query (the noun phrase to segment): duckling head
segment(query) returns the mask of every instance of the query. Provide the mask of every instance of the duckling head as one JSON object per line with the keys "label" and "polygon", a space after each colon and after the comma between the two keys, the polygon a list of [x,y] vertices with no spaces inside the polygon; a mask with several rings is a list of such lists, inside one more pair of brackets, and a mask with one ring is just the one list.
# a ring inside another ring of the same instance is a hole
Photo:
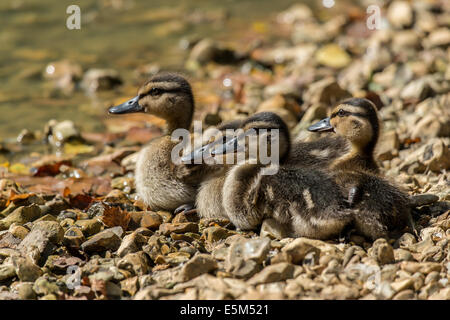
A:
{"label": "duckling head", "polygon": [[[257,142],[257,148],[265,148],[272,151],[274,148],[278,148],[279,161],[282,162],[287,156],[290,150],[290,137],[288,128],[285,122],[277,115],[271,112],[260,112],[249,117],[242,123],[241,127],[237,132],[232,139],[227,139],[226,142],[215,147],[211,154],[215,156],[232,153],[240,153],[245,152],[247,158],[253,147],[248,144],[250,144],[252,140]],[[261,156],[261,151],[259,151],[257,156]]]}
{"label": "duckling head", "polygon": [[140,112],[148,113],[162,118],[166,120],[168,125],[168,131],[171,132],[178,128],[189,129],[191,123],[194,110],[194,100],[191,87],[188,81],[180,75],[175,73],[161,73],[152,77],[143,85],[140,88],[137,96],[119,105],[111,107],[108,112],[111,114],[120,114]]}
{"label": "duckling head", "polygon": [[354,149],[365,152],[373,151],[379,136],[379,128],[380,124],[376,107],[370,100],[359,98],[352,98],[342,102],[334,108],[330,116],[310,126],[307,130],[315,132],[333,132],[344,137],[350,141]]}

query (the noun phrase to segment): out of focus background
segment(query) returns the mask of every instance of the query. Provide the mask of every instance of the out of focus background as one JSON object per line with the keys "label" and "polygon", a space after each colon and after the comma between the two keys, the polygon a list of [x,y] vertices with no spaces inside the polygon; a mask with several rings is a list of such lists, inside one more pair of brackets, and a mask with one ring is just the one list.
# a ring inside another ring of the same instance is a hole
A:
{"label": "out of focus background", "polygon": [[[276,42],[280,27],[272,24],[277,18],[278,13],[299,1],[291,0],[195,0],[154,0],[148,1],[126,0],[84,0],[75,2],[81,8],[81,30],[69,30],[66,26],[66,21],[70,15],[66,11],[71,2],[54,0],[6,0],[0,2],[0,17],[2,27],[0,31],[0,80],[2,84],[0,88],[0,138],[17,136],[22,129],[35,130],[41,129],[47,121],[53,118],[58,120],[72,119],[88,130],[100,130],[103,124],[97,120],[104,112],[103,105],[118,95],[110,89],[125,93],[135,93],[127,87],[139,85],[146,76],[160,69],[182,70],[191,46],[206,36],[221,41],[237,49],[245,50],[259,39]],[[80,82],[90,69],[108,69],[116,80],[122,81],[123,87],[107,86],[94,94],[80,88]],[[324,19],[334,16],[336,10],[326,8],[318,1],[300,1],[310,3]]]}

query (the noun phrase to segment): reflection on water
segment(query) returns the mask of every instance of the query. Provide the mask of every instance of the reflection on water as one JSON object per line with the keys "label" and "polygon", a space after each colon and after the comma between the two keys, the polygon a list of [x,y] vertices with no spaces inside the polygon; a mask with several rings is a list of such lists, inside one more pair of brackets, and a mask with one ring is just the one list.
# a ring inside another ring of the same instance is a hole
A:
{"label": "reflection on water", "polygon": [[[101,129],[99,118],[103,116],[107,105],[135,90],[133,70],[140,66],[155,62],[163,68],[182,69],[186,52],[180,47],[180,40],[207,36],[224,41],[233,41],[240,31],[252,28],[256,29],[278,12],[299,1],[289,0],[154,0],[148,1],[126,0],[83,0],[75,2],[81,7],[82,30],[67,30],[66,25],[66,8],[71,2],[56,0],[3,0],[0,4],[0,17],[3,27],[0,31],[0,113],[0,140],[15,136],[24,128],[31,130],[41,129],[49,119],[71,119],[88,131]],[[69,96],[55,90],[41,76],[49,62],[68,58],[80,64],[85,71],[90,68],[112,68],[118,71],[125,84],[118,91],[104,93],[90,98],[79,89]]]}

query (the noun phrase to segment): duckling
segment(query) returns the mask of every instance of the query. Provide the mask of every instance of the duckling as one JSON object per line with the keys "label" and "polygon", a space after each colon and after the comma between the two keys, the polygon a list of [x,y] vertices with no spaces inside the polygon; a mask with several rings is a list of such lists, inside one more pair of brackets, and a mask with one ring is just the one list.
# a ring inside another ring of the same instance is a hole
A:
{"label": "duckling", "polygon": [[[331,162],[347,153],[350,145],[346,139],[337,135],[336,137],[326,137],[310,142],[296,141],[292,143],[287,156],[283,165],[314,168],[319,169],[328,166]],[[201,217],[209,219],[218,218],[228,218],[222,205],[222,191],[226,175],[231,166],[227,165],[222,157],[223,170],[210,170],[201,184],[198,191],[196,199],[196,207],[198,212]],[[204,157],[208,158],[212,149],[219,144],[225,143],[228,137],[222,137],[221,141],[214,141],[210,144],[197,149],[192,153],[203,153]],[[242,122],[242,120],[231,122],[232,126],[222,127],[223,131],[228,128],[233,129],[237,129]],[[215,158],[220,157],[215,154]],[[192,160],[191,156],[188,160]]]}
{"label": "duckling", "polygon": [[211,167],[202,165],[176,164],[171,160],[172,149],[181,142],[172,140],[171,135],[176,129],[190,129],[194,110],[194,99],[191,87],[188,81],[180,75],[173,73],[161,73],[154,76],[139,89],[137,96],[126,102],[108,109],[110,114],[120,114],[138,112],[144,112],[158,116],[167,121],[167,130],[166,134],[153,140],[144,148],[140,152],[136,162],[135,179],[137,193],[147,206],[154,210],[165,210],[172,211],[182,206],[181,210],[186,209],[186,204],[194,203],[198,187],[206,171],[211,170]]}
{"label": "duckling", "polygon": [[[231,166],[223,180],[222,195],[222,206],[227,217],[237,228],[245,230],[254,229],[266,218],[272,218],[279,224],[286,227],[290,236],[303,236],[320,239],[329,239],[339,234],[352,220],[352,214],[345,206],[340,189],[336,182],[328,176],[326,172],[309,168],[302,168],[286,164],[291,146],[289,132],[287,126],[276,114],[269,112],[262,112],[247,118],[242,125],[244,133],[237,136],[212,151],[213,156],[234,153],[238,159],[240,153],[244,153],[248,158],[249,150],[245,137],[256,135],[259,141],[267,141],[267,151],[272,150],[272,143],[279,152],[279,165],[268,163],[258,156],[254,159],[250,158]],[[273,129],[277,129],[279,134],[275,134]]]}
{"label": "duckling", "polygon": [[408,195],[381,177],[379,168],[374,159],[374,152],[380,132],[380,124],[378,115],[375,105],[367,99],[353,98],[341,102],[332,112],[330,116],[309,127],[308,130],[320,132],[331,131],[348,140],[351,145],[350,152],[341,157],[334,160],[329,168],[338,184],[347,191],[347,202],[351,208],[355,208],[355,226],[358,232],[372,239],[388,236],[389,232],[401,229],[409,223],[410,217],[409,199]]}
{"label": "duckling", "polygon": [[308,130],[314,132],[335,132],[341,137],[348,140],[351,144],[350,151],[340,157],[335,159],[331,165],[331,169],[340,170],[363,170],[367,172],[379,173],[379,168],[374,158],[374,151],[380,132],[379,117],[375,106],[369,99],[356,98],[352,98],[342,102],[332,111],[331,116],[322,120],[317,123],[310,126]]}

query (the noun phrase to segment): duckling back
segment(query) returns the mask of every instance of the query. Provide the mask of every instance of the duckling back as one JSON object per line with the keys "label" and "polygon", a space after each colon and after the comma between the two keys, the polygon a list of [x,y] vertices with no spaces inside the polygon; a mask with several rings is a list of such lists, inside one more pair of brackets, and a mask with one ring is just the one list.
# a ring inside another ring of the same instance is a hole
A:
{"label": "duckling back", "polygon": [[339,186],[324,172],[317,170],[312,170],[287,166],[282,166],[275,175],[261,175],[254,166],[245,164],[236,166],[230,171],[225,180],[223,190],[223,205],[230,220],[237,227],[243,229],[255,229],[265,218],[272,218],[288,228],[288,236],[295,237],[309,237],[319,239],[330,239],[339,234],[352,220],[351,212],[346,208],[341,195]]}

